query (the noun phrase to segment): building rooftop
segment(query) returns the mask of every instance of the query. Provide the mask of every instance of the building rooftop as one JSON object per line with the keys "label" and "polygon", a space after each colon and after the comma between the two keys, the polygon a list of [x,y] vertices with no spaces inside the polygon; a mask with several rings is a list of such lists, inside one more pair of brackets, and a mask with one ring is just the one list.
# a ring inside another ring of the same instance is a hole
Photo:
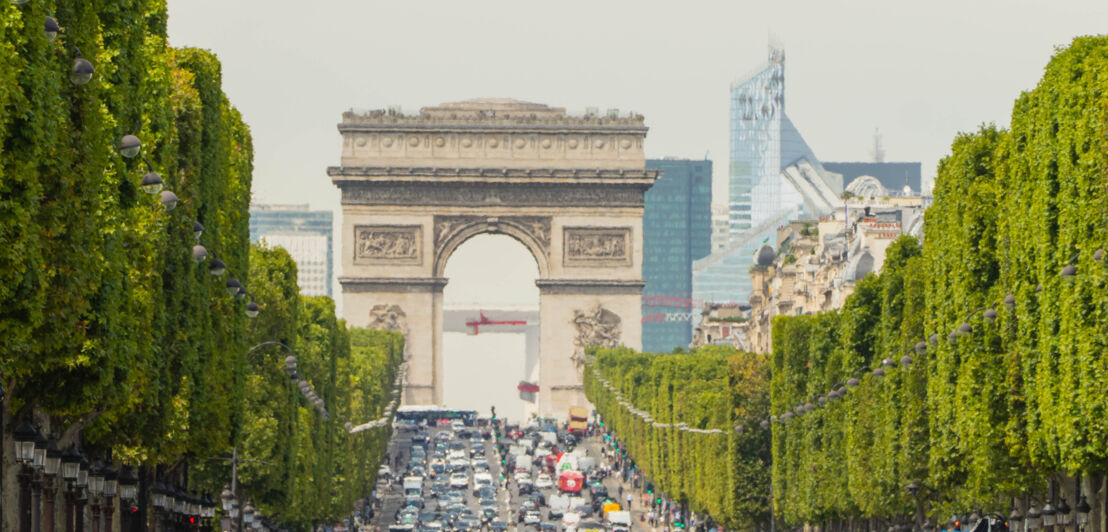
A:
{"label": "building rooftop", "polygon": [[843,175],[843,184],[848,184],[861,176],[874,176],[890,194],[900,194],[907,183],[915,195],[921,193],[921,170],[922,164],[918,162],[822,162],[824,169]]}

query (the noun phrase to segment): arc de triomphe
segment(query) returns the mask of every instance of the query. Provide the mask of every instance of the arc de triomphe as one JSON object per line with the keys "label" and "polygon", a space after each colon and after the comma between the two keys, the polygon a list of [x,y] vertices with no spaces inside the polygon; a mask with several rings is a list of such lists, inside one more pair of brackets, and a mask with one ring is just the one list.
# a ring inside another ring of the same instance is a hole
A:
{"label": "arc de triomphe", "polygon": [[[644,193],[659,175],[645,168],[643,142],[647,131],[642,116],[568,116],[564,109],[506,99],[479,99],[424,108],[415,116],[392,111],[346,112],[338,128],[343,138],[341,166],[328,168],[329,175],[342,192],[342,293],[345,319],[354,326],[400,329],[407,337],[409,365],[404,404],[441,404],[443,388],[442,340],[444,269],[452,252],[472,236],[484,233],[507,234],[525,245],[538,263],[540,296],[539,415],[566,418],[569,406],[586,404],[582,390],[580,358],[584,344],[641,346],[642,224]],[[497,268],[495,257],[490,257],[488,268]]]}

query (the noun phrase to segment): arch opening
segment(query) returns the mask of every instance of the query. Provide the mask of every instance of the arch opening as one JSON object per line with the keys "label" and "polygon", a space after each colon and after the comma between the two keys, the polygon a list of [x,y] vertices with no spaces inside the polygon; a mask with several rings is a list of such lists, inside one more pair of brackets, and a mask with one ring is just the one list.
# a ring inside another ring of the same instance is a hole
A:
{"label": "arch opening", "polygon": [[451,408],[476,410],[480,416],[489,416],[491,406],[495,406],[498,417],[520,421],[536,410],[536,403],[521,400],[517,386],[520,381],[538,382],[539,362],[539,290],[534,281],[541,277],[541,266],[530,246],[513,235],[474,233],[455,240],[436,261],[442,276],[448,279],[443,294],[442,380],[444,405]]}

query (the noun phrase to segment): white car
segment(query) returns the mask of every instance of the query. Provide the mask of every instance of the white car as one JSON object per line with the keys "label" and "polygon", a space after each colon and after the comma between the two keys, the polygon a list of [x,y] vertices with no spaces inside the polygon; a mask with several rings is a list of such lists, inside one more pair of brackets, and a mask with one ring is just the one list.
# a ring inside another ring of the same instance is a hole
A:
{"label": "white car", "polygon": [[469,483],[469,479],[467,474],[463,472],[454,473],[450,476],[449,483],[450,487],[453,488],[464,489],[468,487]]}
{"label": "white car", "polygon": [[550,475],[545,473],[541,473],[536,479],[534,484],[536,488],[542,489],[553,488],[553,483],[552,479]]}

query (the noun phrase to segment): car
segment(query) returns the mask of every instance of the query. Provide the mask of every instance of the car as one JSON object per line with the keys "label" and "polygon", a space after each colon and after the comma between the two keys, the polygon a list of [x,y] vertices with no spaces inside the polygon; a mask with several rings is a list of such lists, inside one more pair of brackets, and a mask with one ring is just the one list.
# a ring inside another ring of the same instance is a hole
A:
{"label": "car", "polygon": [[482,522],[488,523],[498,518],[499,512],[493,507],[484,507],[481,512]]}
{"label": "car", "polygon": [[468,519],[459,519],[452,524],[453,530],[461,532],[465,532],[473,530],[479,530],[480,528],[479,524],[475,521]]}
{"label": "car", "polygon": [[557,532],[558,528],[556,524],[549,522],[542,522],[539,526],[540,532]]}
{"label": "car", "polygon": [[491,486],[484,486],[479,488],[477,492],[477,498],[484,500],[495,500],[497,495],[497,491],[495,487]]}
{"label": "car", "polygon": [[582,518],[586,518],[590,517],[593,511],[592,506],[588,505],[579,505],[572,508],[572,513],[576,513]]}
{"label": "car", "polygon": [[501,520],[497,519],[492,521],[488,525],[489,529],[493,531],[500,532],[505,532],[508,528],[507,523]]}
{"label": "car", "polygon": [[524,514],[523,519],[520,521],[525,525],[531,525],[538,526],[542,521],[540,513],[537,511],[532,511]]}
{"label": "car", "polygon": [[541,489],[547,489],[553,487],[553,483],[552,479],[549,474],[543,473],[539,474],[534,483],[534,487]]}
{"label": "car", "polygon": [[517,481],[517,489],[520,494],[529,494],[533,492],[533,483],[528,479],[521,479]]}
{"label": "car", "polygon": [[459,488],[464,489],[468,487],[469,483],[469,478],[467,474],[463,472],[456,472],[450,475],[449,484],[451,488]]}

